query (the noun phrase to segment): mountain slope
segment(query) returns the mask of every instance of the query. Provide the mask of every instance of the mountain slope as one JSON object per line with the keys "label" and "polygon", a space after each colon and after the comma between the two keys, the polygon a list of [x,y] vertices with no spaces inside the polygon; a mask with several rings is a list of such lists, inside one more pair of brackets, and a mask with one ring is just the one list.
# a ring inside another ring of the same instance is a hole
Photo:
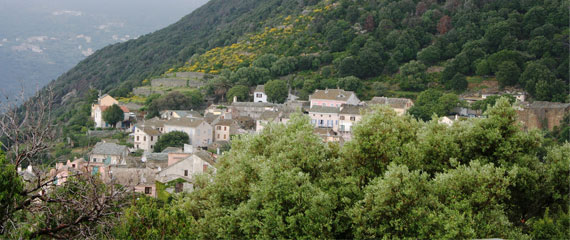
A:
{"label": "mountain slope", "polygon": [[219,46],[233,42],[245,32],[256,30],[262,26],[260,22],[272,17],[276,14],[297,11],[301,9],[298,1],[284,0],[257,1],[252,0],[213,0],[186,16],[176,23],[158,31],[124,43],[116,44],[104,48],[98,51],[61,76],[53,83],[57,100],[76,89],[81,94],[91,87],[107,92],[121,85],[130,91],[132,87],[137,85],[146,77],[162,74],[172,66],[180,66],[194,54]]}

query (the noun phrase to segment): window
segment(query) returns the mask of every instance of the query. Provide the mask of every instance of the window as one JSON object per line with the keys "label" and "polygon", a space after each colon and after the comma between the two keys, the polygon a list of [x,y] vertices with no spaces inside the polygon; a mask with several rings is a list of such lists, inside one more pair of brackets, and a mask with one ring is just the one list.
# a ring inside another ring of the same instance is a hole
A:
{"label": "window", "polygon": [[355,117],[353,116],[351,116],[350,119],[351,121],[355,121]]}
{"label": "window", "polygon": [[145,187],[145,194],[150,195],[152,191],[152,187]]}
{"label": "window", "polygon": [[257,93],[256,96],[258,98],[262,98],[262,94],[261,93]]}
{"label": "window", "polygon": [[143,141],[146,141],[146,136],[144,136]]}
{"label": "window", "polygon": [[136,139],[136,141],[139,141],[139,136],[137,136]]}
{"label": "window", "polygon": [[335,120],[335,125],[338,125],[338,120]]}
{"label": "window", "polygon": [[223,138],[225,141],[226,137],[226,134],[223,134]]}
{"label": "window", "polygon": [[217,138],[219,139],[220,138],[220,134],[217,134]]}
{"label": "window", "polygon": [[345,117],[344,116],[340,116],[340,120],[345,120]]}
{"label": "window", "polygon": [[224,131],[226,131],[226,127],[224,125]]}
{"label": "window", "polygon": [[183,190],[183,184],[182,182],[178,182],[177,184],[176,182],[175,188],[175,192],[178,193],[182,192]]}
{"label": "window", "polygon": [[184,170],[184,176],[188,176],[188,170]]}
{"label": "window", "polygon": [[153,136],[151,136],[150,139],[150,141],[153,141]]}
{"label": "window", "polygon": [[72,164],[72,167],[75,168],[77,166],[74,164]]}

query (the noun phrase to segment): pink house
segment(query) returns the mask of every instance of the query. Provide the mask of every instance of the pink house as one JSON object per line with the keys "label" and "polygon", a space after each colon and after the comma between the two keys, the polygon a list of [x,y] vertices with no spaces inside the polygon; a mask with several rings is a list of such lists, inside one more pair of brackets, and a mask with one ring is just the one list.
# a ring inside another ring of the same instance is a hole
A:
{"label": "pink house", "polygon": [[339,108],[342,104],[353,105],[357,105],[361,102],[352,91],[347,91],[340,89],[327,89],[325,90],[316,90],[313,94],[309,96],[310,103],[310,107],[317,106],[330,107],[334,107]]}

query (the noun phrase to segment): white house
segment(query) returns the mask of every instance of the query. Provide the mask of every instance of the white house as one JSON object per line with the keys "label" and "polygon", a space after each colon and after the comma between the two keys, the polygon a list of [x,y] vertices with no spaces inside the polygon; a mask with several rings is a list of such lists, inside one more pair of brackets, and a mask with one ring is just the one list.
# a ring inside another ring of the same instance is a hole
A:
{"label": "white house", "polygon": [[205,121],[201,119],[180,118],[182,119],[173,119],[168,121],[164,123],[164,132],[167,133],[175,131],[179,131],[187,133],[190,139],[189,143],[195,147],[205,147],[212,143],[213,131],[212,126]]}
{"label": "white house", "polygon": [[[103,119],[103,112],[107,110],[110,106],[108,106],[94,105],[93,108],[92,113],[93,119],[95,123],[95,127],[99,128],[116,127],[106,123]],[[117,123],[118,124],[115,125],[123,128],[127,128],[130,126],[125,125],[134,115],[128,108],[124,106],[120,106],[120,107],[123,112],[124,116],[122,121]]]}
{"label": "white house", "polygon": [[264,90],[264,85],[258,85],[254,91],[254,102],[262,102],[266,103],[267,101],[267,96]]}

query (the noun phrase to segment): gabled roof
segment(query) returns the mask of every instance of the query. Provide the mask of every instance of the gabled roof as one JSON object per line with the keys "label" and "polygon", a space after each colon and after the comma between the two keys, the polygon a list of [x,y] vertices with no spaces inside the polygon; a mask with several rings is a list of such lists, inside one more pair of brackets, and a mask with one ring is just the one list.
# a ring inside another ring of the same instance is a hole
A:
{"label": "gabled roof", "polygon": [[341,89],[328,89],[324,90],[316,90],[309,98],[310,100],[317,99],[333,100],[340,101],[347,101],[353,94],[354,96],[354,92],[350,91],[346,91]]}
{"label": "gabled roof", "polygon": [[339,113],[339,108],[333,107],[329,107],[314,105],[309,110],[309,112],[322,113]]}
{"label": "gabled roof", "polygon": [[228,119],[218,119],[218,120],[214,122],[214,125],[218,125],[229,126],[233,125],[235,122],[234,120]]}
{"label": "gabled roof", "polygon": [[157,130],[150,127],[136,127],[142,131],[146,134],[150,136],[158,136],[162,134]]}
{"label": "gabled roof", "polygon": [[254,92],[260,92],[265,93],[264,89],[264,85],[257,85],[256,90],[255,88]]}
{"label": "gabled roof", "polygon": [[342,114],[360,115],[360,110],[364,108],[363,106],[347,105],[343,104],[339,113]]}
{"label": "gabled roof", "polygon": [[109,155],[121,155],[126,152],[128,151],[127,147],[113,143],[98,142],[92,151],[92,154]]}
{"label": "gabled roof", "polygon": [[165,125],[175,126],[184,127],[196,128],[197,127],[202,123],[206,121],[199,119],[181,118],[179,119],[172,119],[168,121],[167,121],[163,124]]}
{"label": "gabled roof", "polygon": [[149,127],[160,128],[164,127],[164,125],[165,121],[160,119],[157,117],[151,119],[143,121],[141,124],[141,126]]}
{"label": "gabled roof", "polygon": [[410,99],[404,98],[395,98],[379,97],[375,97],[371,99],[373,100],[368,101],[368,104],[374,104],[389,105],[393,108],[406,108],[408,103],[413,103]]}
{"label": "gabled roof", "polygon": [[277,105],[272,103],[256,102],[234,102],[230,105],[236,107],[273,107]]}
{"label": "gabled roof", "polygon": [[168,161],[168,153],[145,153],[143,157],[146,159],[146,162],[151,161]]}
{"label": "gabled roof", "polygon": [[168,147],[164,149],[161,153],[181,153],[182,151],[182,149],[177,147]]}
{"label": "gabled roof", "polygon": [[171,112],[175,113],[182,118],[194,118],[201,117],[203,116],[199,113],[195,111],[189,110],[166,110],[161,112],[161,114],[162,114],[166,112]]}

